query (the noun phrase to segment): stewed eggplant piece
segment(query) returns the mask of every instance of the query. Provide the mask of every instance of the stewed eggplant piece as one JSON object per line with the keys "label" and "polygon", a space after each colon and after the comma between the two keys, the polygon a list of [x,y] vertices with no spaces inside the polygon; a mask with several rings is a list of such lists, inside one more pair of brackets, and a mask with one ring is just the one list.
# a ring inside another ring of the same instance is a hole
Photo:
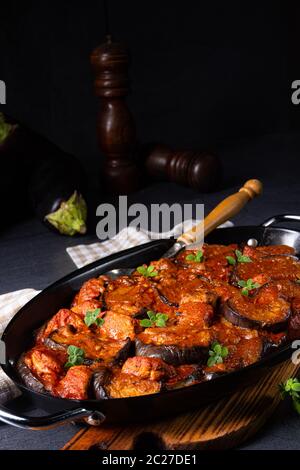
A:
{"label": "stewed eggplant piece", "polygon": [[224,304],[222,308],[222,312],[225,318],[233,324],[242,328],[265,329],[270,331],[277,332],[284,330],[287,326],[288,321],[291,312],[289,303],[281,298],[274,300],[268,304],[262,304],[256,303],[247,298],[243,298],[242,296],[236,296],[231,298],[226,302]]}
{"label": "stewed eggplant piece", "polygon": [[198,362],[200,363],[204,361],[207,356],[208,348],[208,342],[205,342],[205,345],[196,346],[196,345],[187,346],[172,344],[167,345],[161,344],[162,345],[157,344],[145,343],[140,339],[137,338],[135,341],[135,352],[137,356],[157,357],[161,359],[167,363],[175,366],[183,364],[193,364]]}
{"label": "stewed eggplant piece", "polygon": [[252,260],[264,258],[268,256],[276,256],[280,255],[291,256],[295,256],[295,248],[285,245],[277,245],[261,246],[253,247],[246,244],[243,247],[243,255],[247,256]]}
{"label": "stewed eggplant piece", "polygon": [[112,373],[110,369],[104,367],[94,372],[93,377],[91,383],[91,389],[92,395],[94,395],[96,399],[100,400],[107,399],[108,395],[105,387],[107,386],[110,381]]}

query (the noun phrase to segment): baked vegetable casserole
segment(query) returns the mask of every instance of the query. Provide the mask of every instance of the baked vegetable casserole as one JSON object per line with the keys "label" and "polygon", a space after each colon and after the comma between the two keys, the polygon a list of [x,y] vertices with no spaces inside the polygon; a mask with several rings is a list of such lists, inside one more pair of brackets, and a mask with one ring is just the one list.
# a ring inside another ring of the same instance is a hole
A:
{"label": "baked vegetable casserole", "polygon": [[292,248],[283,245],[254,247],[233,245],[205,245],[199,250],[182,251],[173,259],[161,259],[139,267],[130,275],[112,279],[104,275],[85,282],[68,308],[62,308],[34,334],[34,346],[19,358],[17,369],[22,380],[30,389],[57,397],[80,400],[130,397],[157,393],[198,383],[252,364],[274,349],[300,336],[300,264]]}

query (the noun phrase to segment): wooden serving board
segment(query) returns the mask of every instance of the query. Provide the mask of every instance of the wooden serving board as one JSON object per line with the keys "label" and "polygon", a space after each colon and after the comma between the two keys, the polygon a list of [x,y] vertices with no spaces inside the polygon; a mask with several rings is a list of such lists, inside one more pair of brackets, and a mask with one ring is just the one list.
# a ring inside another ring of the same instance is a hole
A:
{"label": "wooden serving board", "polygon": [[247,388],[219,401],[202,407],[198,410],[183,414],[176,417],[160,420],[150,424],[120,425],[102,425],[98,427],[87,427],[81,430],[64,446],[63,450],[86,450],[90,449],[109,450],[122,450],[141,449],[145,450],[182,449],[229,449],[237,446],[257,432],[275,410],[280,401],[278,384],[297,374],[300,365],[295,365],[289,360],[271,369],[266,376],[260,379],[256,385]]}

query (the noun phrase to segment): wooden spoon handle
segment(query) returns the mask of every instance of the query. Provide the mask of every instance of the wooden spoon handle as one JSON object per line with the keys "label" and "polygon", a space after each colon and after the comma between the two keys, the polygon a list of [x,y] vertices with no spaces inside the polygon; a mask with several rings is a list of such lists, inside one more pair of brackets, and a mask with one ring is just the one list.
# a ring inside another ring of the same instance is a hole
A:
{"label": "wooden spoon handle", "polygon": [[180,236],[177,241],[183,242],[187,245],[195,242],[197,235],[201,234],[202,229],[204,237],[205,236],[218,226],[236,215],[247,203],[255,197],[261,195],[263,186],[259,180],[253,179],[247,181],[239,191],[227,197],[212,210],[202,222]]}

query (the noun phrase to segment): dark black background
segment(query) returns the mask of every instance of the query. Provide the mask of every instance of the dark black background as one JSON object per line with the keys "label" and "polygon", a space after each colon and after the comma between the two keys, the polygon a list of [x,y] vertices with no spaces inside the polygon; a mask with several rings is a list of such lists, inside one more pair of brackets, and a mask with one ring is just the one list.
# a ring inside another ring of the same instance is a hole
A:
{"label": "dark black background", "polygon": [[[258,2],[174,0],[108,0],[110,23],[114,38],[125,42],[130,48],[132,61],[131,68],[132,92],[128,101],[136,119],[139,141],[161,141],[175,146],[197,148],[218,146],[220,142],[297,129],[300,110],[291,104],[291,82],[298,78],[298,35],[297,15],[299,7],[288,1],[262,1]],[[0,27],[0,78],[7,84],[7,105],[2,107],[7,113],[45,135],[64,149],[79,156],[93,176],[99,159],[95,133],[97,102],[93,92],[93,75],[89,61],[91,50],[102,42],[105,34],[105,26],[102,0],[85,2],[36,0],[19,1],[11,0],[1,4]]]}

